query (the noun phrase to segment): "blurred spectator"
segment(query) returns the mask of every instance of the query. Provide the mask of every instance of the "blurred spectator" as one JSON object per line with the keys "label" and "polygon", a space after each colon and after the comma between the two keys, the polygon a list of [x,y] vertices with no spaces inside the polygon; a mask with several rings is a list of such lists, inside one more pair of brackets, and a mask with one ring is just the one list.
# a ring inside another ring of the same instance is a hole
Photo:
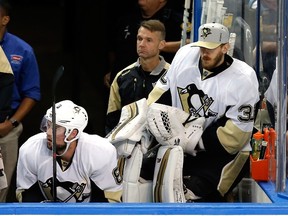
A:
{"label": "blurred spectator", "polygon": [[170,7],[167,0],[138,0],[138,6],[134,8],[133,5],[128,9],[126,9],[127,13],[118,17],[116,17],[115,26],[109,27],[108,41],[109,57],[108,70],[104,77],[104,85],[110,88],[110,82],[112,82],[117,72],[133,62],[137,57],[136,46],[135,48],[137,32],[142,20],[157,19],[164,23],[166,30],[166,44],[161,53],[167,62],[170,63],[180,46],[183,18],[183,12],[176,11]]}
{"label": "blurred spectator", "polygon": [[23,130],[22,121],[40,99],[40,80],[37,61],[33,50],[31,46],[23,40],[7,31],[7,26],[10,20],[10,13],[11,7],[8,1],[4,0],[0,0],[0,17],[1,21],[0,26],[0,44],[12,68],[14,74],[15,82],[12,99],[12,110],[5,122],[0,123],[0,146],[2,150],[3,161],[7,178],[8,187],[4,189],[0,190],[0,202],[6,202],[7,195],[16,166],[18,154],[18,140]]}

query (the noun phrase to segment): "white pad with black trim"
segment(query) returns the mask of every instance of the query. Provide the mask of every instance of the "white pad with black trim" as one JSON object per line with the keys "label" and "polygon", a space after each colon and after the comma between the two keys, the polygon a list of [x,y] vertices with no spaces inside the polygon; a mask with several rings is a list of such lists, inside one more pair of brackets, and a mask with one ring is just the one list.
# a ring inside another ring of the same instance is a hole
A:
{"label": "white pad with black trim", "polygon": [[140,145],[136,145],[132,152],[131,157],[126,158],[125,161],[123,177],[123,192],[122,199],[123,197],[123,202],[151,202],[153,201],[152,192],[152,181],[144,181],[146,180],[140,178],[140,173],[142,165],[143,153],[142,153]]}
{"label": "white pad with black trim", "polygon": [[183,155],[183,149],[179,146],[161,146],[158,151],[157,156],[154,173],[153,186],[153,194],[154,202],[175,202],[179,203],[186,202],[183,187],[182,172],[184,156]]}
{"label": "white pad with black trim", "polygon": [[144,134],[146,130],[146,116],[148,107],[147,106],[147,102],[145,98],[137,101],[129,104],[123,107],[121,111],[121,114],[119,122],[115,128],[107,136],[108,140],[117,148],[118,155],[126,157],[131,155],[132,151],[134,148],[135,144],[146,137],[143,138]]}
{"label": "white pad with black trim", "polygon": [[121,114],[119,122],[117,125],[111,132],[108,136],[109,141],[113,143],[128,139],[132,140],[133,141],[139,141],[141,138],[141,132],[146,126],[146,117],[148,106],[147,107],[147,102],[145,98],[142,99],[137,101],[129,104],[123,107],[121,111]]}
{"label": "white pad with black trim", "polygon": [[142,135],[141,136],[140,141],[136,142],[129,139],[124,140],[113,143],[114,146],[116,147],[118,156],[128,157],[131,155],[134,148],[136,144],[140,144],[141,150],[143,154],[145,154],[154,140],[154,136],[145,128],[145,129],[138,133]]}
{"label": "white pad with black trim", "polygon": [[[121,117],[119,123],[107,138],[116,146],[119,157],[124,160],[123,173],[123,202],[185,202],[185,199],[182,180],[183,154],[183,149],[193,152],[202,134],[202,126],[205,120],[193,118],[192,123],[188,121],[191,116],[182,110],[172,107],[159,104],[151,105],[150,113],[147,117],[151,123],[147,126],[146,120],[147,108],[146,98],[126,106],[122,108]],[[141,178],[140,175],[143,159],[143,155],[147,152],[154,138],[152,133],[162,146],[158,149],[153,181],[147,181]],[[182,123],[186,123],[184,128]]]}
{"label": "white pad with black trim", "polygon": [[150,131],[155,137],[158,142],[162,145],[168,145],[172,146],[175,145],[179,145],[183,148],[184,152],[194,155],[195,153],[195,148],[198,142],[202,135],[203,131],[203,126],[205,122],[205,118],[201,117],[197,118],[192,116],[184,111],[178,108],[156,103],[154,103],[149,106],[147,114],[147,126]]}

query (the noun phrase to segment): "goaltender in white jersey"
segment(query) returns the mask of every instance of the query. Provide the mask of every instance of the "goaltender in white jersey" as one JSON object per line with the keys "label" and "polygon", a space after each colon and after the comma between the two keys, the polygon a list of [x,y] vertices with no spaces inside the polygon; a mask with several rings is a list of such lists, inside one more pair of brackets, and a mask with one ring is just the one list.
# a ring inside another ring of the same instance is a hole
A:
{"label": "goaltender in white jersey", "polygon": [[194,193],[193,201],[221,201],[222,199],[248,171],[243,168],[249,166],[250,137],[253,129],[254,107],[259,99],[258,82],[255,71],[246,63],[237,59],[233,58],[227,54],[229,47],[229,30],[224,26],[217,23],[207,23],[199,27],[199,41],[194,43],[183,46],[177,53],[165,77],[159,80],[149,96],[148,101],[149,105],[154,102],[165,103],[162,99],[164,94],[171,94],[172,106],[182,109],[191,115],[191,120],[195,117],[205,117],[204,131],[202,137],[204,148],[197,152],[196,156],[186,155],[183,168],[184,182],[185,186]]}
{"label": "goaltender in white jersey", "polygon": [[[56,178],[57,198],[57,202],[120,202],[122,193],[122,180],[118,170],[116,149],[108,140],[97,135],[92,135],[82,132],[88,123],[88,116],[84,108],[74,104],[72,101],[67,100],[56,103],[56,131],[57,173]],[[52,108],[47,110],[42,127],[45,132],[37,134],[28,139],[20,148],[19,157],[17,168],[17,199],[21,202],[30,202],[53,201],[53,175],[52,138]]]}

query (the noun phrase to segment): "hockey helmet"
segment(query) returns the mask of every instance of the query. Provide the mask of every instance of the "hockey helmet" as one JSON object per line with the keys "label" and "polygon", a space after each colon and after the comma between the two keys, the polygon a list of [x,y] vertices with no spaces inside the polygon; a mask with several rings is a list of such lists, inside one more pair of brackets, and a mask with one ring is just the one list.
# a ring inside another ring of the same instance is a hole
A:
{"label": "hockey helmet", "polygon": [[[78,139],[81,133],[85,128],[87,126],[88,120],[88,115],[85,109],[84,108],[73,103],[72,101],[68,100],[64,100],[55,104],[56,122],[55,120],[56,125],[62,126],[66,129],[65,134],[65,140],[67,143],[67,139],[73,129],[77,129],[78,130],[78,134],[77,135],[73,140]],[[52,107],[47,110],[45,117],[45,119],[51,122],[52,122]]]}

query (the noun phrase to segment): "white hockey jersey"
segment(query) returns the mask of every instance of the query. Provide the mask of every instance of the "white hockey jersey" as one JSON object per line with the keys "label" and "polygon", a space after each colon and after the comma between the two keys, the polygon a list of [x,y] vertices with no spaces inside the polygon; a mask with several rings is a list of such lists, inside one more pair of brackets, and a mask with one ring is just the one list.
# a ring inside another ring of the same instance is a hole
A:
{"label": "white hockey jersey", "polygon": [[[226,54],[224,63],[211,71],[203,69],[200,62],[200,47],[192,47],[188,44],[180,48],[174,58],[166,76],[160,79],[148,97],[148,104],[159,101],[163,104],[163,95],[170,91],[172,102],[172,106],[177,107],[191,114],[191,122],[194,117],[201,116],[205,117],[204,132],[203,130],[202,139],[205,150],[198,153],[187,162],[184,160],[183,170],[186,170],[186,175],[195,175],[204,184],[200,187],[208,188],[207,192],[200,191],[197,184],[187,187],[200,197],[206,196],[214,186],[223,197],[232,188],[234,181],[236,185],[241,178],[240,174],[249,158],[249,154],[251,149],[250,143],[254,122],[254,112],[255,106],[259,99],[258,83],[256,72],[246,63],[230,57]],[[191,168],[190,160],[199,164]],[[208,178],[210,183],[206,183]]]}
{"label": "white hockey jersey", "polygon": [[[122,188],[122,180],[117,167],[117,157],[115,148],[108,140],[97,135],[90,135],[83,132],[79,138],[75,152],[71,162],[65,170],[62,170],[58,162],[57,165],[57,199],[60,202],[89,202],[91,197],[91,184],[90,180],[94,182],[100,189],[104,191],[105,197],[110,201],[118,201],[121,196]],[[38,183],[44,197],[48,200],[53,200],[52,193],[53,166],[52,151],[47,148],[47,144],[46,133],[39,133],[27,140],[20,148],[19,157],[17,168],[17,192],[18,194]]]}
{"label": "white hockey jersey", "polygon": [[[148,100],[148,104],[157,101],[163,93],[170,90],[172,99],[172,106],[177,107],[196,116],[204,116],[206,119],[204,129],[220,118],[226,116],[231,124],[235,128],[244,134],[250,132],[245,135],[247,138],[245,144],[241,146],[232,147],[233,143],[231,138],[228,145],[226,140],[221,140],[221,128],[218,132],[218,137],[227,151],[233,154],[243,148],[249,151],[250,147],[248,140],[249,135],[253,129],[254,109],[255,105],[259,99],[258,86],[258,81],[255,71],[246,63],[233,58],[232,64],[226,69],[218,73],[214,73],[203,69],[203,72],[199,70],[200,47],[192,47],[189,44],[182,47],[177,53],[165,77],[159,80],[153,90],[150,94]],[[242,139],[240,137],[236,139]]]}

